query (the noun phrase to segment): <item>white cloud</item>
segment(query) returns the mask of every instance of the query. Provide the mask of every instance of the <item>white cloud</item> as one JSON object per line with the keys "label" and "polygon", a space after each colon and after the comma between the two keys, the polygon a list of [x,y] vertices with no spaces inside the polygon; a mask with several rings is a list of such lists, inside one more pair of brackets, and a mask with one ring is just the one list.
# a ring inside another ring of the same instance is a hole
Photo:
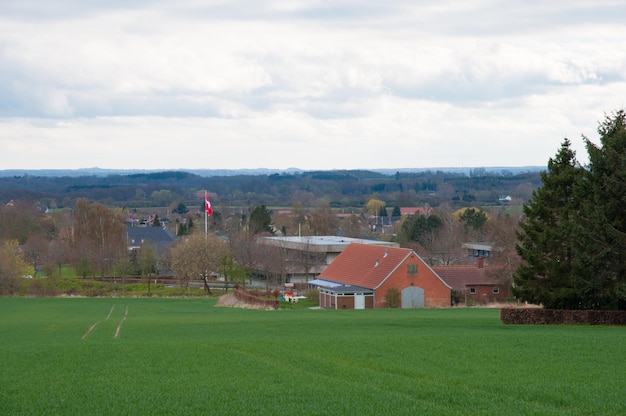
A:
{"label": "white cloud", "polygon": [[[40,167],[170,168],[203,166],[206,160],[200,153],[181,149],[202,149],[209,142],[216,167],[270,167],[335,168],[468,166],[544,164],[557,150],[562,138],[593,134],[602,114],[622,107],[626,80],[626,30],[618,17],[626,15],[626,7],[619,2],[572,1],[568,5],[548,3],[478,1],[304,2],[238,2],[185,0],[166,5],[156,1],[110,2],[99,5],[67,0],[53,7],[47,2],[24,0],[0,5],[0,144],[9,146],[0,159],[2,167],[20,167],[23,159],[35,160]],[[77,159],[75,153],[93,150]]]}

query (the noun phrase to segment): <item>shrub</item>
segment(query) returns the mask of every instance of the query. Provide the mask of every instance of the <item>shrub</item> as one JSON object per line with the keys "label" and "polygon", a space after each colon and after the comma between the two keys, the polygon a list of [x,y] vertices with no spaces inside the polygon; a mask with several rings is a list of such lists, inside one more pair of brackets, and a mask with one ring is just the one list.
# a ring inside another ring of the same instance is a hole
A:
{"label": "shrub", "polygon": [[501,308],[500,313],[501,321],[506,324],[579,324],[602,325],[626,325],[626,311],[616,311],[610,310],[606,311],[596,310],[565,310],[534,308]]}
{"label": "shrub", "polygon": [[315,288],[313,289],[309,289],[305,290],[304,295],[307,299],[314,303],[319,303],[319,289]]}
{"label": "shrub", "polygon": [[401,305],[401,300],[400,293],[398,289],[394,287],[390,287],[387,291],[385,295],[387,306],[387,307],[392,308],[399,308]]}

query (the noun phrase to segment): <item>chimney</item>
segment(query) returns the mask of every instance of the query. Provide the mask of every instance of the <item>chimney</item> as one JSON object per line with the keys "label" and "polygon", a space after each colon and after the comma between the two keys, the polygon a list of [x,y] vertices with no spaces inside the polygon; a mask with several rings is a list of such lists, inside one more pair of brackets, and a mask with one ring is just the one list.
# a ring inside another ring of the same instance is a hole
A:
{"label": "chimney", "polygon": [[484,267],[484,258],[482,257],[477,257],[476,262],[477,266],[479,269],[483,269]]}

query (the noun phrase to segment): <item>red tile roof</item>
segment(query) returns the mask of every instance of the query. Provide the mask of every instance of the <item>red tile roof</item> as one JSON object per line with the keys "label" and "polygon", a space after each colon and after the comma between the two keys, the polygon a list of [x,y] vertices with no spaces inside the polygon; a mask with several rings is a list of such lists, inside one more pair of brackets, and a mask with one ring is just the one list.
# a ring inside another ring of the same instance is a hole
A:
{"label": "red tile roof", "polygon": [[400,209],[401,215],[408,215],[410,216],[416,214],[420,214],[425,215],[426,211],[421,207],[401,207]]}
{"label": "red tile roof", "polygon": [[405,248],[387,247],[355,243],[351,243],[343,251],[317,278],[370,289],[375,289],[382,284],[399,265],[409,256],[415,252]]}
{"label": "red tile roof", "polygon": [[487,266],[480,268],[475,265],[461,265],[459,266],[433,266],[432,269],[447,283],[455,290],[466,290],[466,285],[496,285],[500,283],[489,275],[490,273],[500,269],[499,267],[491,266]]}

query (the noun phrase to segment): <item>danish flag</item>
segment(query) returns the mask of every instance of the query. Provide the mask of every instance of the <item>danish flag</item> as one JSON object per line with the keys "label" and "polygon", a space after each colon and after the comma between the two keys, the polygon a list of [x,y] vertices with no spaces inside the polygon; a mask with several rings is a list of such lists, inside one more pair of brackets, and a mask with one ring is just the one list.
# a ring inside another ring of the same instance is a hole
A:
{"label": "danish flag", "polygon": [[206,193],[205,191],[205,210],[208,216],[212,216],[213,214],[212,206],[209,200],[207,191]]}

